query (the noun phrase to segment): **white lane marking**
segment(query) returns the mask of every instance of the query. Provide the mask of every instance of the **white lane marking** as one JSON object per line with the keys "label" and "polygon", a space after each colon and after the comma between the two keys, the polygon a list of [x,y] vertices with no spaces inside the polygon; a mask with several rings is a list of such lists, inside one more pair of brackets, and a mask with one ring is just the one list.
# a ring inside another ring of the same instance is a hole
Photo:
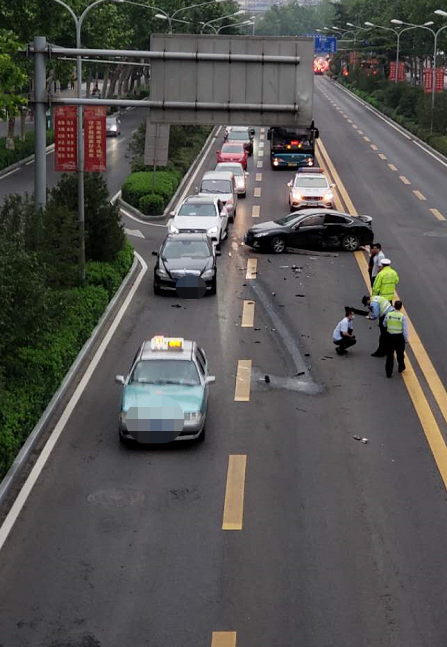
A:
{"label": "white lane marking", "polygon": [[148,226],[163,227],[167,227],[167,224],[160,224],[148,222],[146,222],[134,216],[127,211],[123,208],[121,206],[120,211],[125,214],[125,216],[141,224],[147,225]]}
{"label": "white lane marking", "polygon": [[262,157],[264,153],[263,149],[260,149],[258,152],[258,157]]}
{"label": "white lane marking", "polygon": [[25,167],[26,166],[33,164],[35,160],[33,160],[35,159],[31,160],[25,163]]}
{"label": "white lane marking", "polygon": [[254,197],[261,197],[261,187],[258,187],[254,189]]}
{"label": "white lane marking", "polygon": [[263,166],[263,162],[264,161],[260,160],[258,161],[257,162],[257,168],[262,168]]}
{"label": "white lane marking", "polygon": [[264,140],[264,133],[263,133],[261,134],[260,135],[260,140]]}
{"label": "white lane marking", "polygon": [[0,528],[0,550],[2,549],[7,538],[26,502],[50,455],[55,445],[80,399],[125,313],[148,268],[143,258],[135,251],[135,255],[138,259],[142,267],[141,271],[111,325],[68,403],[24,484],[21,489],[9,512]]}
{"label": "white lane marking", "polygon": [[417,145],[419,147],[425,152],[445,167],[447,168],[447,163],[440,159],[433,153],[427,149],[425,147],[415,140],[413,140],[413,143]]}
{"label": "white lane marking", "polygon": [[137,230],[133,230],[125,228],[124,227],[124,231],[126,235],[131,236],[142,238],[144,239],[145,238],[144,234],[141,231]]}
{"label": "white lane marking", "polygon": [[260,133],[265,133],[265,129],[263,126],[260,130]]}
{"label": "white lane marking", "polygon": [[110,200],[110,201],[113,205],[117,199],[121,194],[121,190],[118,190]]}
{"label": "white lane marking", "polygon": [[260,215],[260,205],[254,205],[252,208],[252,217],[259,217]]}
{"label": "white lane marking", "polygon": [[20,167],[17,168],[1,176],[0,179],[3,179],[14,173],[15,173],[20,170]]}
{"label": "white lane marking", "polygon": [[256,179],[255,177],[256,182],[258,182],[262,181],[262,173],[256,173]]}

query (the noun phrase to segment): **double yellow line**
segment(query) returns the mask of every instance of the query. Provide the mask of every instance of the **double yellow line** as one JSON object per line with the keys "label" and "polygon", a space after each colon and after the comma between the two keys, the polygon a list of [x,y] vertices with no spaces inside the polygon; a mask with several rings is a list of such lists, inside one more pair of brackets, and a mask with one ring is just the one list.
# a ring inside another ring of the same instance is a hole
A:
{"label": "double yellow line", "polygon": [[[402,375],[404,383],[407,389],[446,488],[447,490],[447,447],[440,429],[411,363],[407,357],[406,362],[407,369]],[[445,421],[447,424],[447,393],[442,382],[433,365],[407,313],[403,307],[408,321],[410,347],[430,389]],[[327,170],[331,175],[344,202],[348,213],[358,215],[346,189],[343,184],[331,160],[323,143],[320,138],[317,142],[319,156]],[[367,266],[367,262],[363,252],[356,252],[355,257],[369,292],[370,284]],[[337,199],[339,209],[344,210],[341,201]],[[395,297],[399,299],[397,292]]]}

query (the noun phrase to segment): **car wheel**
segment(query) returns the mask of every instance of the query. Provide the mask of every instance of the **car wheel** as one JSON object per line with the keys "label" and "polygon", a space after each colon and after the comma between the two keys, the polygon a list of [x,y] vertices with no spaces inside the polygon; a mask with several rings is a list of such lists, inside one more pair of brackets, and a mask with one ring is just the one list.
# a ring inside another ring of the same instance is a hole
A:
{"label": "car wheel", "polygon": [[198,444],[199,443],[203,443],[205,440],[206,434],[206,430],[205,426],[204,426],[200,435],[197,439]]}
{"label": "car wheel", "polygon": [[346,234],[341,240],[341,247],[346,251],[353,252],[357,250],[360,246],[360,241],[358,237],[353,234]]}
{"label": "car wheel", "polygon": [[162,290],[161,290],[159,285],[158,284],[154,282],[153,285],[153,289],[154,295],[160,295],[162,294]]}
{"label": "car wheel", "polygon": [[280,236],[276,236],[271,239],[270,244],[271,249],[274,253],[279,254],[284,252],[286,247],[284,239]]}
{"label": "car wheel", "polygon": [[211,287],[209,293],[211,295],[216,295],[217,291],[217,277],[215,276],[211,285]]}
{"label": "car wheel", "polygon": [[246,198],[246,192],[242,193],[240,195],[241,198]]}

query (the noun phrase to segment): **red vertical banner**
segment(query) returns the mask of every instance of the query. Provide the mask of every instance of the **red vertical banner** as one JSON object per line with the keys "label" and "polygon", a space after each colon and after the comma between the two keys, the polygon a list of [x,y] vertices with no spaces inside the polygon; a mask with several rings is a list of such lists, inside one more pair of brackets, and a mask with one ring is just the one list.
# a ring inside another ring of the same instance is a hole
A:
{"label": "red vertical banner", "polygon": [[405,81],[406,77],[405,68],[405,63],[403,62],[399,62],[398,73],[398,81],[400,82]]}
{"label": "red vertical banner", "polygon": [[391,81],[395,81],[396,75],[396,65],[395,61],[391,61],[393,62],[390,62],[389,76],[389,80]]}
{"label": "red vertical banner", "polygon": [[55,148],[55,171],[73,172],[77,171],[77,106],[56,106],[54,109],[54,126]]}
{"label": "red vertical banner", "polygon": [[436,70],[435,91],[436,92],[443,92],[444,88],[444,69],[442,68],[437,68]]}
{"label": "red vertical banner", "polygon": [[86,106],[84,109],[84,145],[85,171],[90,172],[102,172],[106,170],[106,106],[101,106],[97,107],[93,106]]}
{"label": "red vertical banner", "polygon": [[424,92],[427,93],[431,93],[433,88],[433,69],[431,68],[424,68],[423,72],[424,86]]}

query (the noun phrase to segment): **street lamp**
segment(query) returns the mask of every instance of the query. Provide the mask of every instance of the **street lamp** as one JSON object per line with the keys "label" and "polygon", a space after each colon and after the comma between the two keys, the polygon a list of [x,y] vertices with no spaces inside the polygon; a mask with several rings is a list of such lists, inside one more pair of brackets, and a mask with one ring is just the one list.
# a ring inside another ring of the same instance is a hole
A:
{"label": "street lamp", "polygon": [[219,34],[221,30],[232,27],[235,27],[245,25],[250,25],[254,24],[252,21],[248,20],[246,21],[240,22],[222,26],[221,27],[217,29],[216,33]]}
{"label": "street lamp", "polygon": [[[432,85],[431,108],[431,115],[430,132],[432,135],[433,129],[434,106],[435,100],[435,80],[437,56],[437,43],[438,35],[445,29],[447,29],[447,24],[437,30],[436,32],[428,26],[434,24],[433,21],[429,21],[421,25],[416,25],[411,23],[407,23],[397,19],[393,19],[389,22],[400,25],[408,25],[414,28],[418,27],[430,31],[434,37],[433,69],[432,72]],[[447,17],[447,12],[440,10],[435,10],[434,13],[443,17]]]}
{"label": "street lamp", "polygon": [[[245,14],[245,10],[240,10],[236,12],[235,13],[219,17],[202,24],[201,32],[202,34],[205,28],[206,27],[210,25],[214,28],[212,24],[212,23],[228,18],[240,15]],[[215,28],[215,33],[217,33],[217,31]]]}
{"label": "street lamp", "polygon": [[156,11],[160,13],[155,17],[160,18],[161,15],[165,16],[162,18],[168,20],[169,28],[169,33],[172,33],[172,22],[186,22],[174,18],[174,16],[181,12],[186,11],[191,9],[213,4],[218,4],[229,0],[209,0],[206,2],[196,4],[181,8],[175,11],[170,15],[164,10],[153,5],[147,5],[129,0],[113,0],[115,1],[124,2],[132,5],[139,6]]}
{"label": "street lamp", "polygon": [[172,33],[172,22],[177,22],[187,24],[191,24],[191,21],[173,18],[164,14],[155,14],[155,18],[163,20],[168,20],[169,22],[169,33]]}
{"label": "street lamp", "polygon": [[[399,30],[398,30],[384,26],[377,25],[370,22],[365,22],[365,24],[372,28],[376,28],[384,30],[393,32],[397,37],[396,52],[395,66],[396,64],[395,78],[394,82],[397,83],[398,81],[398,68],[399,64],[400,44],[400,35],[405,31],[410,30],[416,27],[412,26]],[[391,20],[392,24],[395,21]]]}
{"label": "street lamp", "polygon": [[[83,106],[78,104],[77,113],[78,163],[78,215],[79,237],[78,259],[81,282],[85,282],[85,221],[84,198],[84,169]],[[108,0],[96,0],[85,9],[82,14],[78,17],[71,8],[62,0],[55,0],[53,1],[63,6],[71,15],[75,22],[76,34],[76,45],[77,49],[81,49],[81,30],[83,22],[88,12],[96,6]],[[77,98],[82,99],[82,59],[79,54],[76,59],[77,81]],[[110,0],[118,5],[125,0]]]}

